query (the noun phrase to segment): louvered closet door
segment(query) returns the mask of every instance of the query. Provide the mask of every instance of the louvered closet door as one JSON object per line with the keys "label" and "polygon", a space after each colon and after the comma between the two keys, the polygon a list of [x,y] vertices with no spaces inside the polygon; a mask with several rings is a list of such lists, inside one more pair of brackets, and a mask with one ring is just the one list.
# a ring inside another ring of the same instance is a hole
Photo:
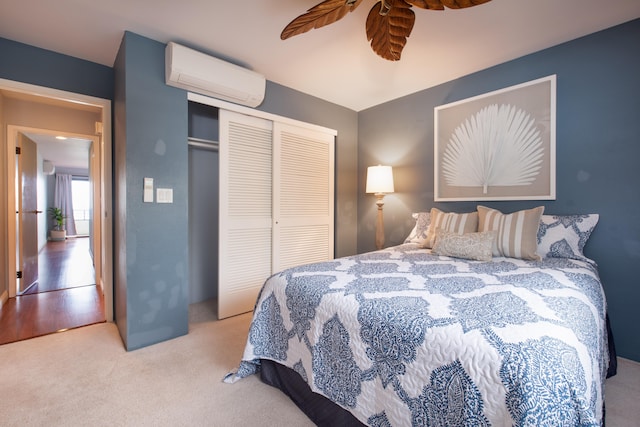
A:
{"label": "louvered closet door", "polygon": [[276,122],[274,126],[274,188],[273,273],[287,268],[303,264],[333,259],[334,249],[334,135]]}
{"label": "louvered closet door", "polygon": [[218,317],[223,318],[246,312],[252,311],[259,291],[264,282],[271,274],[272,220],[272,122],[220,109],[220,146],[219,150],[220,174],[219,264]]}

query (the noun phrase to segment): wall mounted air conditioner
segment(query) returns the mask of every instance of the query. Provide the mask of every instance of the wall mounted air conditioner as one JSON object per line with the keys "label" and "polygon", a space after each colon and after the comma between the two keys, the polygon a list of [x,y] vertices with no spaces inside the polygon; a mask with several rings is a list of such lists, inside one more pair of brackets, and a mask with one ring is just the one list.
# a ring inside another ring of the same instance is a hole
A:
{"label": "wall mounted air conditioner", "polygon": [[171,42],[166,46],[165,57],[165,76],[166,84],[224,100],[252,107],[260,105],[264,98],[266,82],[265,77],[248,69],[229,63],[195,50]]}
{"label": "wall mounted air conditioner", "polygon": [[51,161],[47,160],[43,160],[43,174],[46,175],[53,175],[55,172],[55,166]]}

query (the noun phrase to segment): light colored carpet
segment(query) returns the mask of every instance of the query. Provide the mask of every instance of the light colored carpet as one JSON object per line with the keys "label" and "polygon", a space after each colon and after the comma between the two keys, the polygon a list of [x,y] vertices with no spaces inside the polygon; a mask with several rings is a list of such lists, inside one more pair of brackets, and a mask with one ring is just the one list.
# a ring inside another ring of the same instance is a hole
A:
{"label": "light colored carpet", "polygon": [[[131,352],[125,351],[115,325],[104,323],[0,346],[0,426],[178,426],[313,426],[307,417],[279,390],[263,384],[254,376],[234,384],[223,383],[222,379],[226,373],[236,368],[241,357],[251,317],[247,314],[220,321],[192,321],[188,335]],[[201,317],[208,307],[199,306],[195,318]]]}
{"label": "light colored carpet", "polygon": [[606,406],[606,427],[635,427],[640,426],[640,363],[626,359],[618,358],[618,368],[617,375],[608,379],[605,386]]}
{"label": "light colored carpet", "polygon": [[[247,314],[216,322],[210,303],[192,304],[190,311],[190,330],[188,335],[131,352],[125,352],[115,324],[99,324],[24,341],[0,346],[0,425],[5,426],[287,426],[305,427],[313,425],[283,393],[260,382],[257,377],[247,378],[234,384],[226,384],[221,381],[224,375],[237,367],[245,342],[251,315]],[[607,382],[607,427],[637,426],[640,415],[640,364],[621,358],[618,375]]]}

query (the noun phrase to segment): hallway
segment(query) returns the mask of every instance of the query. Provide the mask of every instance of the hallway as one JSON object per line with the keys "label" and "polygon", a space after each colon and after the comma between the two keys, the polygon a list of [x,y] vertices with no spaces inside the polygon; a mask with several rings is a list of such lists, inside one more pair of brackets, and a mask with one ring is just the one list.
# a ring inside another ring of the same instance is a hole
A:
{"label": "hallway", "polygon": [[89,249],[89,238],[70,238],[61,242],[48,242],[39,255],[39,280],[22,295],[8,300],[0,310],[0,344],[22,340],[38,336],[105,321],[103,297],[95,285],[95,276]]}

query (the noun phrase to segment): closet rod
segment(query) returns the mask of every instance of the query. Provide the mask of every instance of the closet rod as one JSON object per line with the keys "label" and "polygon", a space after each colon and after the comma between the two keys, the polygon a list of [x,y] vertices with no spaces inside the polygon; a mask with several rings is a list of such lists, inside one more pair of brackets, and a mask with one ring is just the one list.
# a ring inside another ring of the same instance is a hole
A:
{"label": "closet rod", "polygon": [[191,137],[189,138],[188,139],[188,145],[197,147],[213,151],[218,151],[219,149],[219,143],[218,141],[214,141],[196,138]]}

